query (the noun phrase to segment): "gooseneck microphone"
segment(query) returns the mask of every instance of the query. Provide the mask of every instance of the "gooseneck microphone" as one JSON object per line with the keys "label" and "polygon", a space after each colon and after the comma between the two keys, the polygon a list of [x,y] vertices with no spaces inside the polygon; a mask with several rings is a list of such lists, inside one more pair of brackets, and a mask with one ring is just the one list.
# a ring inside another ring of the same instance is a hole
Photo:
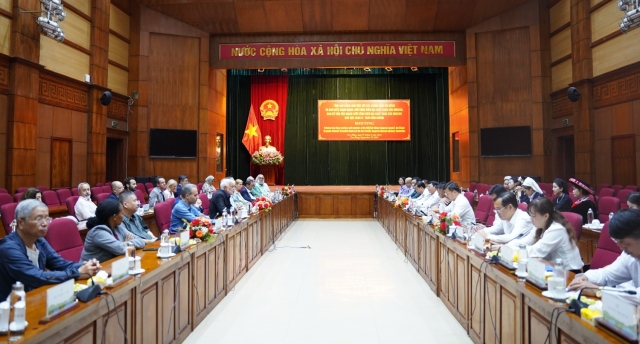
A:
{"label": "gooseneck microphone", "polygon": [[576,315],[581,316],[581,309],[588,308],[589,305],[584,302],[580,301],[581,295],[583,290],[596,290],[607,291],[611,292],[624,293],[630,295],[635,295],[637,294],[636,290],[619,289],[605,286],[606,287],[585,287],[580,289],[578,293],[576,298],[570,302],[569,306],[573,311]]}

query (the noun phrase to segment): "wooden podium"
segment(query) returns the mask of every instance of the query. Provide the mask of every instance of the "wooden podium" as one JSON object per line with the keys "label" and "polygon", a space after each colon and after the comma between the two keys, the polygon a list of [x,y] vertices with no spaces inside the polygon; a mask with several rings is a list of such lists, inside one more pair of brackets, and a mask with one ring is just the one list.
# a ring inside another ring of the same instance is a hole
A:
{"label": "wooden podium", "polygon": [[261,173],[264,177],[265,181],[266,184],[271,185],[275,185],[276,181],[276,165],[260,165],[260,175]]}

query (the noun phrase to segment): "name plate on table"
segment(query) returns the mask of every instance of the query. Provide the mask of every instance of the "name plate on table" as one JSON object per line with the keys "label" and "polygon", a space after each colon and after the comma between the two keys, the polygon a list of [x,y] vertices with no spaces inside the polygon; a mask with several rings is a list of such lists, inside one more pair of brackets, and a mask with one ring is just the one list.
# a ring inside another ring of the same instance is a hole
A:
{"label": "name plate on table", "polygon": [[605,291],[603,291],[602,300],[603,321],[617,332],[630,341],[637,341],[638,337],[638,306],[632,302],[629,301],[629,295]]}
{"label": "name plate on table", "polygon": [[527,263],[527,269],[528,275],[527,280],[536,286],[541,289],[546,290],[546,268],[545,264],[540,261],[536,259],[529,259]]}
{"label": "name plate on table", "polygon": [[516,268],[514,265],[514,260],[513,258],[514,254],[513,250],[510,246],[506,245],[502,245],[500,249],[500,259],[499,264],[508,269],[509,270],[515,270]]}
{"label": "name plate on table", "polygon": [[77,306],[77,302],[74,290],[74,286],[75,282],[73,278],[67,281],[50,288],[47,291],[47,303],[46,316],[39,322],[44,323],[48,322],[65,313],[69,310]]}
{"label": "name plate on table", "polygon": [[111,264],[111,273],[113,284],[120,282],[124,278],[129,276],[128,272],[129,270],[129,258],[126,257],[115,261]]}
{"label": "name plate on table", "polygon": [[189,244],[189,231],[187,230],[185,231],[181,231],[179,234],[180,242],[180,246],[183,247]]}
{"label": "name plate on table", "polygon": [[485,239],[479,235],[475,234],[471,239],[471,246],[475,249],[481,252],[483,252],[484,248]]}

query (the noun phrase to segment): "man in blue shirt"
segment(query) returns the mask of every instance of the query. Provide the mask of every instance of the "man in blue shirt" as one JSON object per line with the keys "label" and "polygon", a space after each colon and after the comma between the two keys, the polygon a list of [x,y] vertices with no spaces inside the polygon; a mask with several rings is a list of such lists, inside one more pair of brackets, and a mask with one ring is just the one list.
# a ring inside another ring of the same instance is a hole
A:
{"label": "man in blue shirt", "polygon": [[49,216],[48,207],[43,203],[34,199],[30,199],[20,202],[16,209],[15,216],[17,223],[17,229],[0,241],[0,300],[5,300],[12,290],[12,285],[19,281],[24,285],[26,292],[45,285],[61,283],[71,279],[79,278],[81,274],[88,274],[95,275],[101,267],[98,261],[92,260],[82,263],[68,261],[60,257],[47,242],[43,237],[46,235],[51,218]]}
{"label": "man in blue shirt", "polygon": [[197,191],[197,186],[193,184],[185,184],[181,190],[181,198],[175,206],[172,211],[170,227],[170,232],[175,232],[184,227],[185,225],[183,219],[190,222],[197,217],[205,216],[194,206],[198,200]]}
{"label": "man in blue shirt", "polygon": [[255,199],[250,193],[250,191],[253,187],[255,182],[253,178],[249,178],[243,183],[244,185],[241,190],[240,193],[244,199],[248,201],[254,203]]}
{"label": "man in blue shirt", "polygon": [[175,198],[180,198],[182,187],[187,184],[188,184],[188,180],[187,175],[180,175],[178,178],[178,183],[175,194],[174,193]]}
{"label": "man in blue shirt", "polygon": [[114,181],[111,185],[112,192],[109,196],[108,198],[115,199],[113,200],[119,201],[119,199],[118,197],[123,190],[124,192],[124,187],[122,183],[118,181]]}

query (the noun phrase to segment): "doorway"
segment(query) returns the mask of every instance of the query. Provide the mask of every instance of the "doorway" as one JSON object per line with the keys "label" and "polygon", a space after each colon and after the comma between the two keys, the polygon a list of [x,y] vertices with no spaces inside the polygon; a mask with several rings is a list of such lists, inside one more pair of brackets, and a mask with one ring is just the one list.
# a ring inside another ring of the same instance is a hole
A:
{"label": "doorway", "polygon": [[566,181],[570,178],[575,177],[575,162],[574,139],[573,134],[568,136],[563,136],[557,137],[556,172],[556,176]]}
{"label": "doorway", "polygon": [[125,140],[121,138],[114,138],[108,137],[106,147],[106,180],[113,181],[119,180],[123,180],[126,176],[125,161]]}

